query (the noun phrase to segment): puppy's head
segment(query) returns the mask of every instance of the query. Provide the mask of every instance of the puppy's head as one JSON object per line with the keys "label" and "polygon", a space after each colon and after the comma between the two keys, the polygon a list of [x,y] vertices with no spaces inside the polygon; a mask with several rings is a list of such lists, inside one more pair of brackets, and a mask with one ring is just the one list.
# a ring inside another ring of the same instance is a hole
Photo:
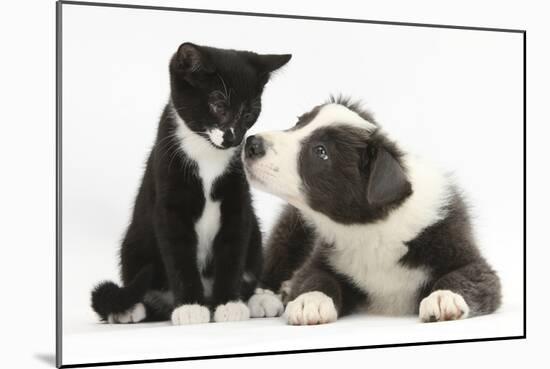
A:
{"label": "puppy's head", "polygon": [[248,178],[255,187],[278,196],[300,209],[309,210],[324,214],[336,222],[348,224],[374,221],[383,217],[392,207],[396,206],[413,192],[401,159],[402,155],[393,143],[382,134],[369,114],[358,109],[356,105],[337,101],[319,106],[301,116],[294,127],[284,131],[268,132],[248,137],[243,152],[243,159]]}

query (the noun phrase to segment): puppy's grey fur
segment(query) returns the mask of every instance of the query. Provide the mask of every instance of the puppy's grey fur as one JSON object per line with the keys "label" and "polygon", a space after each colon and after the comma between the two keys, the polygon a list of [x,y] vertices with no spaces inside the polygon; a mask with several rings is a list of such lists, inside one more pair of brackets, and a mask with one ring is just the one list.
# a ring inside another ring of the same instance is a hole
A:
{"label": "puppy's grey fur", "polygon": [[265,133],[249,138],[243,154],[247,175],[253,185],[281,197],[289,202],[280,217],[268,241],[263,279],[265,286],[278,291],[286,280],[290,280],[283,292],[288,300],[287,314],[290,324],[311,324],[324,323],[358,310],[386,314],[419,314],[422,321],[450,320],[494,312],[502,302],[499,278],[480,253],[473,236],[468,209],[460,191],[447,175],[423,160],[401,150],[381,129],[371,115],[346,99],[333,99],[302,116],[294,127],[286,131]]}

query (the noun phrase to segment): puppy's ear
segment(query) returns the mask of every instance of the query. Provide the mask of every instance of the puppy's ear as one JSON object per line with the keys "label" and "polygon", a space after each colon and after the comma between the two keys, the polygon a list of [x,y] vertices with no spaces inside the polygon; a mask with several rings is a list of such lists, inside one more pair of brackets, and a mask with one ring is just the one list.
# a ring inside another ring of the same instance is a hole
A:
{"label": "puppy's ear", "polygon": [[180,45],[175,56],[175,65],[178,70],[187,74],[191,74],[199,72],[203,72],[210,73],[214,72],[214,68],[208,57],[204,51],[200,46],[187,42]]}
{"label": "puppy's ear", "polygon": [[406,176],[405,172],[397,160],[384,148],[377,148],[375,149],[369,148],[368,161],[370,162],[366,165],[368,172],[367,195],[367,202],[373,206],[380,207],[388,205],[403,199],[412,193],[412,187]]}

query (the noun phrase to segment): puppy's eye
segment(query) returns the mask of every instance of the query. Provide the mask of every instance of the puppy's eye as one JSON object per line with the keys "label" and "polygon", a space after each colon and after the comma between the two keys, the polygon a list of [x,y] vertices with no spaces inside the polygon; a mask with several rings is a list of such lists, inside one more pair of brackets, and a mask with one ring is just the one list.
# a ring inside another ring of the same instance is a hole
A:
{"label": "puppy's eye", "polygon": [[314,152],[317,157],[323,160],[328,160],[328,156],[326,148],[322,145],[318,145],[314,147]]}

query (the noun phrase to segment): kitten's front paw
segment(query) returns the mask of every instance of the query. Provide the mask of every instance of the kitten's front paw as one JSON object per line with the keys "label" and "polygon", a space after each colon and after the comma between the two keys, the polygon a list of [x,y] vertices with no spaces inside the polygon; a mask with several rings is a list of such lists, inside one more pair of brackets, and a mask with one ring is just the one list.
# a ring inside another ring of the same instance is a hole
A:
{"label": "kitten's front paw", "polygon": [[281,299],[270,290],[266,289],[257,288],[254,294],[248,301],[248,306],[250,310],[250,316],[253,318],[271,317],[275,317],[279,316],[283,313],[284,309]]}
{"label": "kitten's front paw", "polygon": [[186,305],[182,305],[174,309],[171,316],[171,320],[174,325],[180,325],[195,324],[208,323],[210,320],[210,312],[208,308],[204,306],[197,304],[190,304]]}
{"label": "kitten's front paw", "polygon": [[431,322],[462,319],[467,318],[469,313],[469,308],[462,296],[451,291],[447,290],[437,290],[432,293],[421,301],[419,308],[419,316],[422,322]]}
{"label": "kitten's front paw", "polygon": [[288,324],[295,325],[310,325],[330,323],[336,321],[338,314],[332,299],[323,293],[318,291],[314,291],[301,294],[287,305],[285,312]]}
{"label": "kitten's front paw", "polygon": [[248,307],[241,301],[237,301],[233,302],[229,302],[225,304],[219,305],[217,307],[214,314],[214,322],[220,322],[237,321],[248,320],[250,317],[250,312]]}
{"label": "kitten's front paw", "polygon": [[146,313],[145,307],[142,303],[138,303],[127,311],[123,313],[113,314],[109,314],[108,318],[108,322],[112,324],[120,323],[124,324],[129,323],[137,323],[145,319]]}

